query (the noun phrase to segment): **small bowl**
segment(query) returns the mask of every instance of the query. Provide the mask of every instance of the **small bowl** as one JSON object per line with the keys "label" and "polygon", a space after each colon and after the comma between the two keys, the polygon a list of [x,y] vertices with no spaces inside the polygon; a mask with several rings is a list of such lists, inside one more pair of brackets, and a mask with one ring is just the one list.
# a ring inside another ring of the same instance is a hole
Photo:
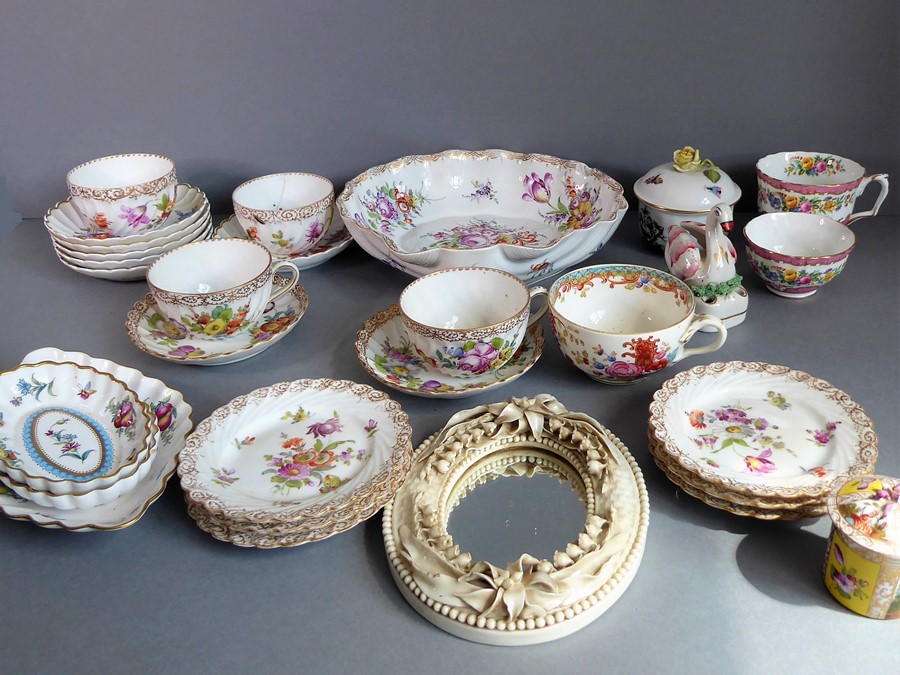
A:
{"label": "small bowl", "polygon": [[789,298],[808,297],[840,274],[855,244],[855,236],[848,227],[825,216],[799,213],[768,213],[754,218],[743,229],[749,263],[769,290],[778,295]]}
{"label": "small bowl", "polygon": [[152,452],[156,430],[149,408],[120,380],[90,367],[67,363],[42,363],[21,366],[0,374],[0,412],[3,416],[4,432],[0,438],[0,471],[31,489],[59,495],[83,494],[108,487],[133,473],[137,465],[148,460]]}
{"label": "small bowl", "polygon": [[876,475],[850,477],[837,485],[829,495],[827,503],[828,514],[833,521],[824,571],[825,586],[836,600],[849,609],[861,615],[879,619],[900,619],[900,478]]}
{"label": "small bowl", "polygon": [[328,229],[334,214],[334,187],[329,179],[314,174],[296,172],[267,175],[247,181],[234,190],[232,197],[236,217],[249,238],[265,246],[277,260],[298,256],[314,248]]}
{"label": "small bowl", "polygon": [[176,189],[176,174],[173,160],[160,155],[136,153],[104,157],[81,164],[68,172],[67,181],[71,200],[85,223],[110,237],[128,236],[150,231],[163,224],[171,213],[174,206]]}

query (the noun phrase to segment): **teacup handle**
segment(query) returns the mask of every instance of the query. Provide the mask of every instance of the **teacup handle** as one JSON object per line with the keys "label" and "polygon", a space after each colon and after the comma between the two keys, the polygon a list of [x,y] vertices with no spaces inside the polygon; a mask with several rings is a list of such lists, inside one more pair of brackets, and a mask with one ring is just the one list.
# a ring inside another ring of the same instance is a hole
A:
{"label": "teacup handle", "polygon": [[716,340],[712,343],[703,347],[693,348],[684,348],[674,363],[687,357],[699,355],[713,352],[717,350],[725,343],[727,336],[727,329],[722,321],[718,318],[708,314],[701,314],[694,316],[688,326],[687,330],[680,340],[682,344],[687,343],[702,327],[711,327],[715,328],[718,335]]}
{"label": "teacup handle", "polygon": [[290,278],[287,284],[270,295],[269,302],[272,302],[281,296],[293,290],[297,284],[299,279],[299,272],[297,267],[289,261],[280,261],[272,266],[272,271],[273,277],[281,271],[288,271]]}
{"label": "teacup handle", "polygon": [[880,187],[879,194],[872,209],[862,212],[851,214],[844,222],[845,225],[849,225],[856,220],[863,217],[876,216],[889,191],[888,174],[877,174],[864,177],[858,189],[860,195],[864,191],[869,183],[873,181],[879,183]]}
{"label": "teacup handle", "polygon": [[546,313],[549,303],[549,295],[547,289],[541,286],[537,286],[530,289],[529,288],[530,298],[529,304],[542,295],[543,301],[538,310],[531,312],[527,326],[530,327]]}

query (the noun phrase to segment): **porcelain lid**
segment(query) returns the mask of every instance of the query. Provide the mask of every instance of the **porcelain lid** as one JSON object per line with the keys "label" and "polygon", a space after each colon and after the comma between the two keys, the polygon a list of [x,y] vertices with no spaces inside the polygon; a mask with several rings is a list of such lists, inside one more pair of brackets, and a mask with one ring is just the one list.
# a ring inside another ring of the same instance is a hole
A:
{"label": "porcelain lid", "polygon": [[871,475],[855,477],[835,488],[829,498],[829,514],[837,527],[852,539],[870,550],[886,554],[892,558],[900,557],[900,479],[886,476]]}
{"label": "porcelain lid", "polygon": [[741,190],[725,172],[708,159],[700,159],[699,151],[689,146],[673,152],[673,161],[654,167],[634,183],[634,190],[638,199],[653,207],[684,212],[706,212],[718,203],[726,203],[733,206],[741,196]]}

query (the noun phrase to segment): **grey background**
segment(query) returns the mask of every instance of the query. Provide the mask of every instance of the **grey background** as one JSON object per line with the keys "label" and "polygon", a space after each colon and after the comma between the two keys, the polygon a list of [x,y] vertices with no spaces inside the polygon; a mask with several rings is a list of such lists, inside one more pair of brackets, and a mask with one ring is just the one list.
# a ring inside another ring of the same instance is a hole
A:
{"label": "grey background", "polygon": [[[662,266],[662,257],[640,246],[631,182],[686,142],[698,146],[737,179],[744,191],[736,224],[744,225],[755,207],[753,165],[765,153],[795,149],[832,151],[857,160],[871,171],[899,175],[900,10],[895,0],[849,2],[516,2],[137,2],[0,1],[0,172],[23,224],[0,212],[0,289],[0,369],[12,368],[26,352],[43,345],[78,350],[140,369],[184,391],[198,422],[239,394],[283,380],[311,377],[345,378],[376,385],[355,362],[352,339],[364,320],[396,299],[410,278],[378,263],[353,246],[328,264],[300,275],[312,303],[300,326],[270,350],[244,363],[203,370],[153,359],[129,343],[122,326],[126,312],[146,291],[146,284],[105,282],[77,275],[57,262],[38,217],[65,194],[65,172],[80,161],[120,151],[157,151],[174,158],[181,178],[207,191],[219,215],[228,212],[231,190],[245,178],[281,170],[313,170],[340,184],[370,166],[405,155],[446,149],[500,147],[584,160],[624,183],[632,208],[608,246],[584,263],[624,261]],[[248,551],[214,541],[190,521],[176,480],[139,523],[120,532],[74,535],[0,518],[0,564],[6,639],[1,670],[20,673],[521,672],[860,673],[896,660],[897,623],[869,621],[846,611],[826,593],[821,579],[828,520],[770,524],[730,516],[687,497],[655,470],[645,443],[647,404],[668,373],[629,388],[600,387],[565,363],[544,320],[548,344],[532,371],[507,387],[459,402],[394,395],[410,415],[417,444],[463,408],[547,391],[571,409],[591,413],[621,437],[644,469],[652,506],[645,558],[631,587],[608,613],[570,639],[516,651],[467,643],[435,629],[408,606],[389,577],[378,517],[340,536],[295,550]],[[740,262],[751,295],[750,316],[718,353],[673,366],[667,373],[718,360],[761,360],[806,370],[847,391],[870,415],[881,439],[878,471],[900,475],[900,320],[898,215],[861,222],[858,246],[845,273],[822,293],[805,300],[778,299]],[[899,187],[882,212],[900,214]]]}
{"label": "grey background", "polygon": [[[38,217],[65,194],[65,173],[79,163],[105,154],[156,151],[174,158],[181,179],[205,189],[217,214],[229,210],[231,190],[247,178],[286,169],[325,174],[338,186],[371,166],[410,154],[494,147],[578,159],[605,171],[629,188],[635,179],[686,143],[697,146],[733,176],[745,191],[738,209],[755,209],[755,161],[768,153],[791,150],[830,151],[858,161],[870,171],[900,176],[900,7],[896,0],[713,2],[707,0],[571,2],[391,1],[204,0],[0,2],[1,176],[6,176],[14,208],[27,217]],[[882,207],[885,213],[900,213],[900,186]]]}

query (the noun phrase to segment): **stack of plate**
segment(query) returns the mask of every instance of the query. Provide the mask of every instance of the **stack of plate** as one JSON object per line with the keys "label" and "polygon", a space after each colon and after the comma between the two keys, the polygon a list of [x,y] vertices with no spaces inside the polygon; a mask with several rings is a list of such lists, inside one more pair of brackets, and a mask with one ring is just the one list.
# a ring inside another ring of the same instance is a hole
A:
{"label": "stack of plate", "polygon": [[762,363],[728,362],[695,367],[668,380],[655,394],[651,403],[648,433],[651,452],[657,465],[674,484],[708,504],[735,514],[763,519],[794,519],[824,516],[827,497],[834,484],[848,475],[872,473],[877,455],[877,438],[866,412],[845,393],[819,378],[786,367]]}
{"label": "stack of plate", "polygon": [[101,238],[84,225],[82,218],[69,199],[58,202],[45,216],[44,223],[51,236],[55,252],[62,263],[77,272],[93,277],[116,280],[128,280],[143,279],[150,264],[163,254],[181,245],[209,237],[213,229],[209,202],[202,191],[188,184],[177,184],[174,208],[166,221],[153,230],[123,237]]}
{"label": "stack of plate", "polygon": [[168,478],[174,471],[176,455],[191,424],[189,408],[180,393],[137,371],[79,353],[46,348],[29,353],[18,367],[0,375],[0,416],[4,432],[0,439],[0,510],[11,518],[30,520],[41,526],[80,530],[120,529],[135,522],[162,492]]}
{"label": "stack of plate", "polygon": [[279,383],[237,398],[202,421],[188,438],[177,468],[190,514],[199,527],[216,538],[240,546],[266,548],[294,546],[322,539],[346,530],[373,515],[393,497],[408,472],[412,460],[411,431],[408,418],[399,405],[383,393],[358,383],[323,379]]}

